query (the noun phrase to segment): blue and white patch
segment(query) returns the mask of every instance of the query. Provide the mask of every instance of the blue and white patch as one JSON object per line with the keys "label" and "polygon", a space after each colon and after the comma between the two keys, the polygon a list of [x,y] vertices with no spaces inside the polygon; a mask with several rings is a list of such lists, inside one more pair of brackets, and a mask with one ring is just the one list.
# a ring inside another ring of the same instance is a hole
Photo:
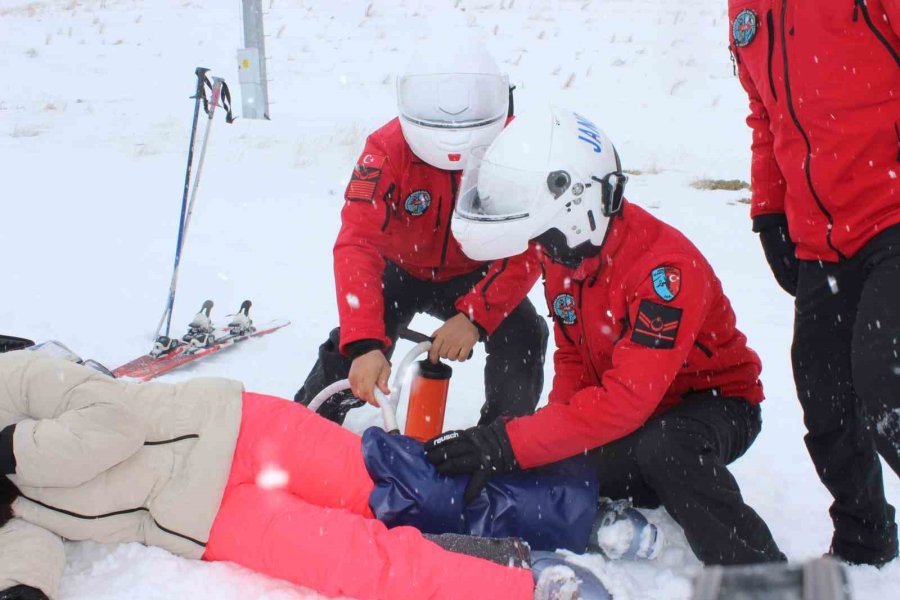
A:
{"label": "blue and white patch", "polygon": [[575,300],[571,294],[560,294],[553,300],[553,309],[555,314],[559,317],[563,324],[568,325],[573,325],[577,320]]}
{"label": "blue and white patch", "polygon": [[429,208],[431,201],[431,196],[426,190],[418,190],[411,193],[406,199],[404,205],[406,211],[413,216],[420,216]]}
{"label": "blue and white patch", "polygon": [[734,42],[736,47],[745,47],[751,43],[755,38],[759,27],[759,22],[757,14],[753,10],[745,9],[737,15],[732,24],[732,31]]}

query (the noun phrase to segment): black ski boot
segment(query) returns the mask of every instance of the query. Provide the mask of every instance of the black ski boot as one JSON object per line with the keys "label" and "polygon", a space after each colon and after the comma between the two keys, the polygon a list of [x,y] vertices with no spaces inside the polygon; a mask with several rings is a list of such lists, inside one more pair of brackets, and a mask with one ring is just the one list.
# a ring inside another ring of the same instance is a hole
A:
{"label": "black ski boot", "polygon": [[531,568],[535,586],[533,600],[612,600],[610,593],[596,575],[586,568],[567,561],[568,556],[561,553],[530,550],[527,543],[517,538],[488,538],[457,534],[424,535],[424,537],[449,551],[479,558],[507,567]]}

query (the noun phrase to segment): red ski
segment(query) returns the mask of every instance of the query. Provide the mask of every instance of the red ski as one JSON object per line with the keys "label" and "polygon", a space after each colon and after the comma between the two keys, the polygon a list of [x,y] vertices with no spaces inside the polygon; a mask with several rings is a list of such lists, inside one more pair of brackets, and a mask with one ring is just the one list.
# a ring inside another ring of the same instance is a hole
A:
{"label": "red ski", "polygon": [[229,326],[219,330],[217,335],[212,331],[209,316],[213,303],[208,300],[192,322],[188,333],[182,341],[168,338],[161,338],[165,343],[158,342],[153,352],[137,358],[113,370],[113,375],[118,378],[129,378],[141,381],[147,381],[187,364],[204,358],[254,337],[260,337],[278,330],[290,324],[288,320],[276,320],[254,327],[249,318],[250,301],[245,301]]}

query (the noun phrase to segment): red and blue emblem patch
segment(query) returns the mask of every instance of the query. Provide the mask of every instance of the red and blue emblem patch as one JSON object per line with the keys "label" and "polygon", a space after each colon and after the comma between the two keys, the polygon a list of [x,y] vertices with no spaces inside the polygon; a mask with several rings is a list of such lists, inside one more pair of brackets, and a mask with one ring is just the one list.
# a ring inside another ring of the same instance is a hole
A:
{"label": "red and blue emblem patch", "polygon": [[405,210],[412,216],[421,216],[429,208],[431,201],[431,195],[425,190],[417,190],[408,195],[404,203]]}
{"label": "red and blue emblem patch", "polygon": [[654,349],[670,349],[674,348],[683,312],[681,309],[663,305],[647,300],[641,300],[635,324],[630,338],[632,342]]}
{"label": "red and blue emblem patch", "polygon": [[759,25],[758,15],[752,10],[746,9],[740,12],[735,18],[732,24],[732,33],[736,47],[744,47],[750,44],[756,36]]}
{"label": "red and blue emblem patch", "polygon": [[572,295],[563,293],[557,296],[553,302],[553,311],[564,325],[573,325],[577,321],[576,304]]}
{"label": "red and blue emblem patch", "polygon": [[680,291],[681,285],[681,270],[675,267],[660,266],[652,270],[651,274],[651,278],[655,292],[662,299],[667,302],[671,301],[677,296]]}

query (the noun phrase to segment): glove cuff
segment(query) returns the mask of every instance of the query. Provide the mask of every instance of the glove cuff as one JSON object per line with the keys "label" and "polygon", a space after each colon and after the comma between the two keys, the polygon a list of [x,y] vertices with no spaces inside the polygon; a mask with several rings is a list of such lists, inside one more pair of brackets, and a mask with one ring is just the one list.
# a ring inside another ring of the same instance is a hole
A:
{"label": "glove cuff", "polygon": [[520,469],[512,447],[506,428],[506,423],[502,417],[494,420],[487,428],[491,435],[496,446],[499,451],[497,455],[502,463],[495,466],[499,472],[510,472]]}
{"label": "glove cuff", "polygon": [[351,359],[354,359],[373,350],[383,350],[383,344],[381,341],[374,339],[362,339],[350,343],[345,346],[347,354]]}
{"label": "glove cuff", "polygon": [[774,213],[770,214],[759,215],[753,218],[752,231],[758,233],[779,227],[783,227],[787,228],[788,223],[785,213]]}

